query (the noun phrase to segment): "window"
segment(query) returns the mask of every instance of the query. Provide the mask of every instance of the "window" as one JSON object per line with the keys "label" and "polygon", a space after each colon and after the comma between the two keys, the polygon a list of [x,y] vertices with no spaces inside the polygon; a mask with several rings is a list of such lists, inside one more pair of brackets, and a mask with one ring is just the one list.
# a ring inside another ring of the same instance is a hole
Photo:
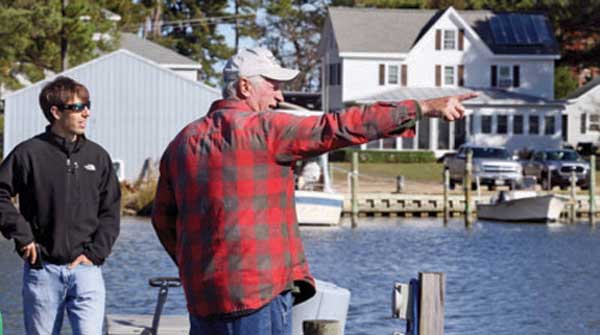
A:
{"label": "window", "polygon": [[398,84],[398,79],[399,69],[398,65],[389,65],[388,68],[388,84]]}
{"label": "window", "polygon": [[394,137],[390,138],[386,138],[382,139],[382,145],[383,149],[396,149],[396,138]]}
{"label": "window", "polygon": [[513,122],[513,134],[523,134],[523,115],[514,115]]}
{"label": "window", "polygon": [[379,85],[381,86],[385,85],[385,64],[379,64]]}
{"label": "window", "polygon": [[512,85],[511,70],[509,66],[499,66],[498,69],[498,86],[502,88],[505,88],[513,86]]}
{"label": "window", "polygon": [[340,63],[336,63],[334,64],[330,64],[329,67],[329,84],[333,86],[342,84],[341,83],[341,65]]}
{"label": "window", "polygon": [[444,30],[443,38],[444,36],[443,45],[445,50],[451,50],[455,49],[456,40],[455,38],[456,32],[453,30]]}
{"label": "window", "polygon": [[445,66],[444,69],[444,85],[454,85],[454,67],[450,66]]}
{"label": "window", "polygon": [[589,131],[600,132],[600,114],[596,113],[591,113],[593,114],[589,114]]}
{"label": "window", "polygon": [[529,134],[534,135],[538,135],[539,133],[539,119],[538,115],[530,115],[529,118]]}
{"label": "window", "polygon": [[497,118],[497,134],[507,134],[508,116],[506,115],[498,115]]}
{"label": "window", "polygon": [[585,134],[587,129],[587,123],[586,125],[587,118],[587,114],[582,112],[580,122],[581,120],[580,128],[580,132],[581,134]]}
{"label": "window", "polygon": [[545,127],[544,133],[547,135],[553,135],[555,132],[555,123],[554,116],[547,116],[546,115],[545,120],[544,129]]}
{"label": "window", "polygon": [[474,115],[469,115],[468,118],[468,127],[469,135],[473,135],[474,133],[474,123],[475,119]]}
{"label": "window", "polygon": [[492,116],[490,115],[482,115],[481,118],[481,133],[485,134],[489,134],[491,133],[492,125]]}

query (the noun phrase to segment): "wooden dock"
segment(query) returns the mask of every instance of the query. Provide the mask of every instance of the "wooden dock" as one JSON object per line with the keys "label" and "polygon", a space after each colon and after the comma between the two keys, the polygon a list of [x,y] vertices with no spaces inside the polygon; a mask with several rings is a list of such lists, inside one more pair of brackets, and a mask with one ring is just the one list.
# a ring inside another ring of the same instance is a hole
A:
{"label": "wooden dock", "polygon": [[[358,216],[366,217],[442,217],[444,212],[443,194],[437,195],[423,194],[419,195],[413,194],[391,193],[358,193]],[[463,217],[465,209],[465,199],[464,195],[449,195],[448,200],[450,217]],[[577,217],[589,217],[589,197],[584,195],[578,195],[576,198],[576,213]],[[343,215],[348,218],[352,213],[352,200],[350,194],[346,194],[343,207]],[[472,197],[474,201],[489,202],[491,195],[483,195],[479,197],[476,195]],[[568,213],[568,206],[565,206],[561,215],[566,217]],[[596,199],[596,208],[600,205]],[[600,216],[597,210],[595,217]]]}
{"label": "wooden dock", "polygon": [[[142,334],[150,329],[152,325],[153,315],[106,315],[106,335],[127,335]],[[186,315],[162,315],[160,321],[158,332],[159,335],[189,335],[189,317]]]}

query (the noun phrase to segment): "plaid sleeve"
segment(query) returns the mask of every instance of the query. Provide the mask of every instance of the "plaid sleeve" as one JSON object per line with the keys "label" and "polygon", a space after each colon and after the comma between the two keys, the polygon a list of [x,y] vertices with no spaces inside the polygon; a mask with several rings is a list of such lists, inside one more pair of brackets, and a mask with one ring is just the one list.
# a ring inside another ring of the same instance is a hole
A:
{"label": "plaid sleeve", "polygon": [[371,105],[351,107],[340,113],[326,113],[321,116],[300,117],[284,113],[269,113],[267,126],[269,143],[269,148],[274,154],[278,162],[282,163],[309,158],[331,150],[348,146],[362,144],[376,139],[396,136],[411,137],[415,135],[415,128],[416,122],[421,116],[420,108],[417,101],[410,100],[394,103],[385,103],[381,102]]}
{"label": "plaid sleeve", "polygon": [[178,213],[174,191],[169,180],[168,156],[166,152],[160,162],[160,174],[153,206],[152,215],[152,223],[157,235],[163,246],[172,259],[177,265],[176,250],[177,237],[176,228],[177,215]]}

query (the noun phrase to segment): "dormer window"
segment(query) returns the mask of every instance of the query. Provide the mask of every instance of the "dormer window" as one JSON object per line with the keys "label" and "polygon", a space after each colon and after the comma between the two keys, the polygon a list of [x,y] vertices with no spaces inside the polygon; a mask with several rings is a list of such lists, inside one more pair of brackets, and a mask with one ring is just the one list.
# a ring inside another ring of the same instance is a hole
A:
{"label": "dormer window", "polygon": [[513,82],[512,79],[509,66],[499,66],[498,69],[498,87],[502,88],[506,88],[511,87]]}
{"label": "dormer window", "polygon": [[491,65],[491,87],[507,88],[514,87],[520,87],[520,65],[514,65],[512,66],[508,65]]}
{"label": "dormer window", "polygon": [[455,30],[444,30],[443,33],[443,42],[444,50],[454,50],[456,47],[456,34]]}

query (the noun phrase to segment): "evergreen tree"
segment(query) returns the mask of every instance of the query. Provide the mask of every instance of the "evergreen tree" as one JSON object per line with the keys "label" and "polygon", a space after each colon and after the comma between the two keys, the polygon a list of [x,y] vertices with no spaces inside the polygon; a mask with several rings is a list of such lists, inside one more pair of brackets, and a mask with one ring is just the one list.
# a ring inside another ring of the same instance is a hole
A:
{"label": "evergreen tree", "polygon": [[265,8],[267,13],[264,25],[265,34],[261,42],[274,52],[275,56],[283,61],[284,66],[300,69],[298,77],[285,88],[289,90],[305,90],[314,91],[318,89],[320,80],[318,46],[320,39],[320,33],[325,20],[326,12],[326,6],[323,1],[311,0],[284,0],[282,1],[266,1]]}
{"label": "evergreen tree", "polygon": [[80,0],[70,0],[63,16],[60,0],[50,0],[42,2],[31,0],[0,0],[0,18],[2,23],[0,31],[0,84],[14,89],[20,86],[17,77],[22,76],[33,82],[43,79],[46,71],[60,72],[62,63],[61,58],[61,39],[65,39],[68,46],[68,57],[70,65],[74,66],[96,57],[96,50],[108,50],[114,47],[112,41],[101,38],[96,38],[111,31],[114,27],[111,22],[105,19],[100,7],[94,1]]}
{"label": "evergreen tree", "polygon": [[231,15],[227,11],[227,0],[210,1],[192,0],[178,0],[174,1],[164,1],[164,7],[163,20],[170,23],[162,25],[162,36],[152,38],[159,43],[183,55],[199,62],[202,66],[201,79],[209,84],[216,85],[221,73],[212,68],[214,64],[230,57],[233,53],[233,49],[227,45],[223,34],[216,29],[221,20],[215,18]]}

